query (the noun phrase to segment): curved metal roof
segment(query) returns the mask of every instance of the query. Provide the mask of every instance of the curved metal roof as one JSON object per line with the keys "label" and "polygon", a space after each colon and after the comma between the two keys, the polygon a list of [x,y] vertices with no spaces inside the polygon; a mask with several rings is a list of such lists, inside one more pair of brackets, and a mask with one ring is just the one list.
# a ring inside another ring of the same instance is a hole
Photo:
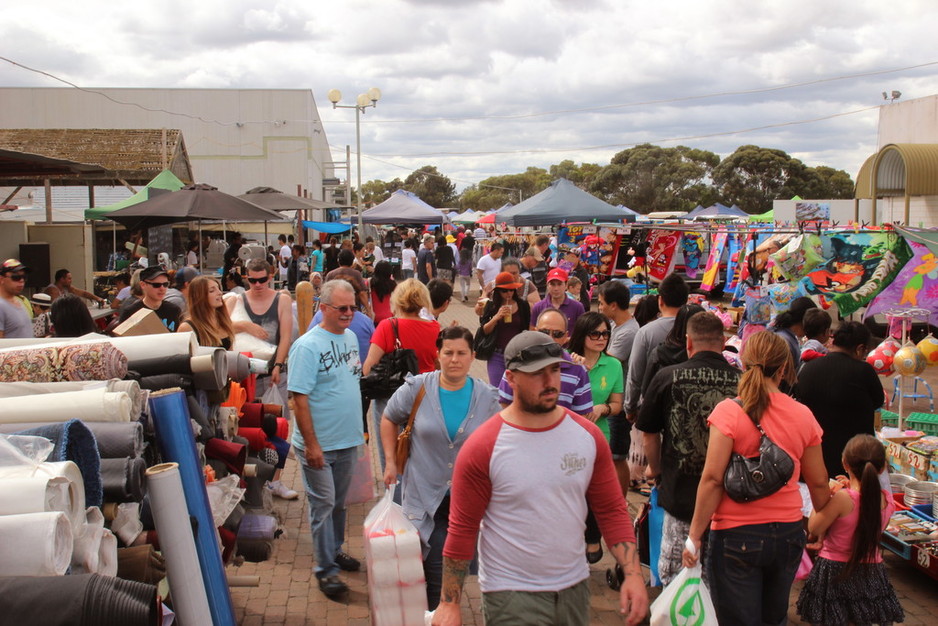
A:
{"label": "curved metal roof", "polygon": [[891,196],[915,196],[938,195],[938,144],[887,144],[865,161],[858,174],[854,198],[863,199]]}

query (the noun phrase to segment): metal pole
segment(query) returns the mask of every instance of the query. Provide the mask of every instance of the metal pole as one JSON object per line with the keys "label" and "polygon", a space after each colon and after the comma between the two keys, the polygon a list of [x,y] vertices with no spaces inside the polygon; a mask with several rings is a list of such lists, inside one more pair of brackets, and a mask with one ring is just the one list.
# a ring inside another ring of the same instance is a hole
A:
{"label": "metal pole", "polygon": [[362,214],[363,210],[362,191],[361,160],[361,142],[360,125],[361,107],[356,105],[356,141],[357,163],[357,181],[358,193],[357,204],[358,222],[359,236],[363,242],[363,223]]}

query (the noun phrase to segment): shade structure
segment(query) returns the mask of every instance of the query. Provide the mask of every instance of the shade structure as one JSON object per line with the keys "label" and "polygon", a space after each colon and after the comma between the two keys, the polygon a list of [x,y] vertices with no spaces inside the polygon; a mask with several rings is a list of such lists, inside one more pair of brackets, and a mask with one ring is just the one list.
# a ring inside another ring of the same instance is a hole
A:
{"label": "shade structure", "polygon": [[476,221],[476,223],[481,224],[493,224],[495,223],[497,212],[493,212],[483,216]]}
{"label": "shade structure", "polygon": [[362,212],[362,222],[368,224],[451,224],[450,220],[445,214],[429,205],[411,192],[399,189],[392,193],[388,199],[374,207]]}
{"label": "shade structure", "polygon": [[621,204],[616,206],[616,208],[622,210],[626,215],[626,221],[636,221],[641,215],[641,214]]}
{"label": "shade structure", "polygon": [[747,218],[751,222],[756,222],[767,223],[774,222],[774,209],[771,209],[761,214],[751,215]]}
{"label": "shade structure", "polygon": [[498,211],[497,220],[515,226],[532,226],[551,225],[572,222],[616,222],[628,219],[627,213],[580,189],[567,179],[557,179],[548,188],[512,207]]}
{"label": "shade structure", "polygon": [[168,169],[161,172],[142,188],[133,195],[121,201],[102,207],[96,207],[85,210],[84,215],[85,220],[97,220],[110,219],[110,214],[116,210],[135,205],[147,200],[154,198],[158,195],[183,188],[185,184]]}
{"label": "shade structure", "polygon": [[339,222],[321,222],[317,221],[303,220],[302,225],[306,228],[316,230],[323,233],[335,234],[347,232],[352,228],[351,224]]}
{"label": "shade structure", "polygon": [[452,219],[453,223],[462,224],[471,224],[476,222],[479,216],[477,212],[472,210],[468,210]]}
{"label": "shade structure", "polygon": [[728,220],[737,219],[748,219],[749,215],[744,211],[735,205],[728,207],[719,203],[717,203],[709,207],[698,210],[698,208],[685,215],[683,219],[688,220],[717,220],[724,219]]}
{"label": "shade structure", "polygon": [[255,187],[236,197],[273,211],[283,211],[313,209],[350,208],[343,204],[305,198],[285,193],[270,187]]}
{"label": "shade structure", "polygon": [[188,221],[206,220],[246,222],[279,221],[283,219],[280,214],[223,192],[210,185],[204,184],[188,185],[177,191],[161,195],[133,206],[114,211],[108,217],[130,229],[147,228]]}

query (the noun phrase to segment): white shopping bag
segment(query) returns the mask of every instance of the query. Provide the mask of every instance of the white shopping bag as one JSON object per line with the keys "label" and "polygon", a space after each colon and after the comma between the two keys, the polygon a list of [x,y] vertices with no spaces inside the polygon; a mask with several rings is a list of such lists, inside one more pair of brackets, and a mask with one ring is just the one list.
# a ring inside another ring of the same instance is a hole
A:
{"label": "white shopping bag", "polygon": [[[699,560],[697,566],[683,569],[664,589],[661,594],[651,606],[650,626],[718,626],[715,610],[708,590],[702,580],[702,569]],[[695,550],[694,544],[688,539],[685,545],[691,552]]]}

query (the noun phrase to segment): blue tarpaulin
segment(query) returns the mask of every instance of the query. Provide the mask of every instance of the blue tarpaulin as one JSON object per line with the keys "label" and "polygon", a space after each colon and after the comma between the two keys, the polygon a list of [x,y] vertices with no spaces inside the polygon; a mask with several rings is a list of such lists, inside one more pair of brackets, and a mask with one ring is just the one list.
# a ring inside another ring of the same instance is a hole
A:
{"label": "blue tarpaulin", "polygon": [[330,234],[335,234],[349,231],[351,228],[351,224],[344,224],[336,222],[323,222],[304,220],[301,222],[305,228],[311,229]]}

